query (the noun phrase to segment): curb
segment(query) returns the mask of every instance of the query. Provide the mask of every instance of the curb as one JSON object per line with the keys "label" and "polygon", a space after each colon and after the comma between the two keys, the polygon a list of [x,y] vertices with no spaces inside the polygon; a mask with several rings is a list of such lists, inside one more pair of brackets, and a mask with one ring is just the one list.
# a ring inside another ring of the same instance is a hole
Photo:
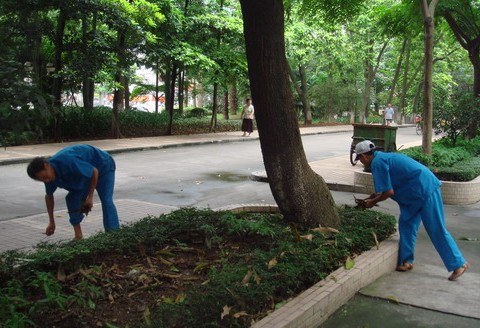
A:
{"label": "curb", "polygon": [[319,282],[296,297],[280,308],[250,327],[255,328],[316,328],[325,321],[350,299],[361,289],[381,277],[381,276],[394,270],[397,264],[398,250],[398,236],[397,234],[380,243],[378,249],[374,248],[359,255],[355,260],[355,267],[347,271],[343,266],[332,273],[325,279]]}

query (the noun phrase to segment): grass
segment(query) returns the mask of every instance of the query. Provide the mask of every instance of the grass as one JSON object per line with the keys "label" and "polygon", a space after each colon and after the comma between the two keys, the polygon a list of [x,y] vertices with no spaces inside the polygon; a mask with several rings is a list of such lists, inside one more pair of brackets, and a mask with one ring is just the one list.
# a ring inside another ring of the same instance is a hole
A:
{"label": "grass", "polygon": [[102,233],[81,241],[56,244],[40,244],[32,253],[10,252],[0,254],[0,321],[9,326],[91,327],[99,324],[110,327],[247,327],[344,264],[347,258],[353,258],[391,235],[395,229],[395,217],[369,210],[362,211],[346,207],[339,209],[343,221],[338,232],[316,229],[301,232],[302,238],[298,238],[279,214],[271,214],[218,212],[188,208],[157,217],[149,217],[112,233]]}

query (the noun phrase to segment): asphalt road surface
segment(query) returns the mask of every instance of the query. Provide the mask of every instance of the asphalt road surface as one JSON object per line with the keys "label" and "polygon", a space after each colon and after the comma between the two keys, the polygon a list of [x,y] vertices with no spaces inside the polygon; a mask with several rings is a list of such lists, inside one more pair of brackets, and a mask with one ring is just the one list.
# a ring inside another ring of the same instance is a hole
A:
{"label": "asphalt road surface", "polygon": [[[214,208],[231,204],[246,203],[256,203],[275,204],[267,183],[250,180],[251,172],[264,170],[263,160],[259,140],[253,139],[249,142],[238,142],[190,146],[124,153],[114,155],[117,165],[115,199],[133,199],[171,206]],[[1,166],[0,185],[0,221],[37,214],[46,213],[44,199],[44,188],[41,183],[31,180],[26,173],[26,164]],[[333,133],[302,137],[305,152],[309,162],[342,155],[349,154],[352,133]],[[397,133],[397,148],[406,143],[421,140],[421,136],[416,135],[415,128],[398,128]],[[64,198],[66,191],[59,189],[55,192],[56,210],[65,208]],[[99,202],[96,195],[93,202]]]}

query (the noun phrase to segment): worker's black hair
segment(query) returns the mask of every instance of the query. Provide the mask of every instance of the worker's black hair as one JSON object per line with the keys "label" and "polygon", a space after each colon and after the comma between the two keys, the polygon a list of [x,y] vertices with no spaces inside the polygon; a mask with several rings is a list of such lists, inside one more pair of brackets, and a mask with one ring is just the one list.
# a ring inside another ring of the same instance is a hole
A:
{"label": "worker's black hair", "polygon": [[47,160],[43,157],[35,157],[29,164],[27,168],[27,174],[28,174],[30,178],[35,179],[37,174],[45,169],[45,163],[47,163]]}

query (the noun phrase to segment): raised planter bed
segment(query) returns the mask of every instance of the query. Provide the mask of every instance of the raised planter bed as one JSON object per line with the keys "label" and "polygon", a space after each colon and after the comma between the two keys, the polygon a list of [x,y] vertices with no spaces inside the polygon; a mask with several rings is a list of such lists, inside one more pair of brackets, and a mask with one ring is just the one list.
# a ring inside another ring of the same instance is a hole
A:
{"label": "raised planter bed", "polygon": [[[473,180],[465,182],[442,181],[442,195],[444,204],[451,205],[467,205],[476,203],[480,201],[480,176]],[[362,171],[364,169],[359,169],[354,172],[354,186],[362,186],[361,190],[365,193],[374,193],[373,180],[371,173]]]}

